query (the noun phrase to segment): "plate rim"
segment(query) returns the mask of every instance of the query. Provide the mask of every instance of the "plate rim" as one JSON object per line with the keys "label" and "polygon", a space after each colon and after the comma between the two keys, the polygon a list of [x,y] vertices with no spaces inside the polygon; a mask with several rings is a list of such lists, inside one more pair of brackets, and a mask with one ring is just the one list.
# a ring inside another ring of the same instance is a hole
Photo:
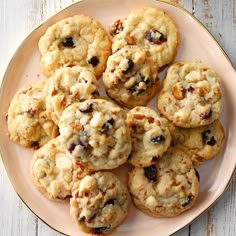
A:
{"label": "plate rim", "polygon": [[[63,8],[49,16],[48,18],[42,21],[31,30],[17,46],[8,63],[3,74],[2,81],[0,87],[0,100],[3,95],[3,90],[5,82],[7,79],[7,75],[13,61],[22,45],[33,33],[56,16],[67,9],[75,5],[79,5],[81,2],[85,2],[90,0],[77,0],[77,1],[69,4]],[[184,12],[194,20],[210,37],[221,51],[225,57],[236,74],[236,67],[228,55],[216,39],[200,20],[193,15],[186,9],[180,5],[176,3],[170,2],[167,0],[154,0],[152,1],[163,3],[177,8]],[[45,224],[52,229],[61,234],[68,235],[55,228],[48,223],[35,213],[30,207],[24,200],[17,191],[7,171],[7,168],[4,159],[2,151],[2,144],[0,140],[0,156],[3,164],[4,170],[8,180],[14,191],[27,208],[39,219]],[[216,204],[224,194],[228,188],[232,181],[233,177],[236,172],[236,163],[234,169],[227,183],[223,189],[221,194],[205,209],[200,213],[194,217],[191,221],[186,224],[178,229],[171,232],[171,235],[180,231],[184,228],[191,224],[195,221],[205,213]]]}

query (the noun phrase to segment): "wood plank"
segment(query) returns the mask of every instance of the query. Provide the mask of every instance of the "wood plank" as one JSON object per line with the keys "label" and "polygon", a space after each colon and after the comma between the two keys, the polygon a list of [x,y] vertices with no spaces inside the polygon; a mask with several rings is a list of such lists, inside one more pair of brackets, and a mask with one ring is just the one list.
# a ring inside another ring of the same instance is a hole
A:
{"label": "wood plank", "polygon": [[0,225],[1,232],[0,235],[25,236],[31,236],[36,235],[37,225],[36,226],[37,219],[24,204],[19,198],[15,192],[8,179],[5,172],[2,162],[0,162],[0,171],[1,175],[0,182],[1,189],[0,198],[1,202],[0,207],[1,216]]}
{"label": "wood plank", "polygon": [[215,0],[210,0],[198,1],[194,0],[195,2],[195,16],[202,22],[215,38],[218,42],[224,49],[233,62],[234,66],[236,66],[236,36],[235,38],[236,32],[236,1],[227,1],[221,0],[217,1],[217,6]]}
{"label": "wood plank", "polygon": [[[235,1],[222,1],[224,0],[217,1],[217,6],[215,0],[210,0],[198,1],[194,0],[194,13],[195,17],[199,19],[203,24],[215,38],[225,51],[231,59],[234,65],[236,65],[236,44],[234,35],[236,30],[234,19],[235,13]],[[230,186],[228,191],[224,194],[220,201],[214,206],[206,213],[197,220],[191,227],[190,235],[192,236],[205,235],[209,236],[218,235],[235,235],[235,224],[231,222],[235,221],[235,206],[236,200],[235,193],[231,190],[235,189],[235,176],[234,179]]]}

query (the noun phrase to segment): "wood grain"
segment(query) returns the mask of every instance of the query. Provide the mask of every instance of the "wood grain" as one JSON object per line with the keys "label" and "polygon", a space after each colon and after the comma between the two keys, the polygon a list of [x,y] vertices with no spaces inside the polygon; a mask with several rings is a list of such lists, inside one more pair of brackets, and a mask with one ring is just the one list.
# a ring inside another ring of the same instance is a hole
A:
{"label": "wood grain", "polygon": [[[0,76],[2,77],[10,59],[18,45],[26,36],[29,32],[41,22],[68,5],[77,0],[0,0],[0,34],[2,38],[0,45]],[[172,3],[179,4],[195,16],[212,34],[223,48],[230,58],[235,67],[236,65],[236,0],[229,0],[170,0]],[[62,235],[53,230],[36,217],[31,212],[22,202],[14,191],[7,177],[2,163],[0,163],[0,197],[1,201],[0,208],[1,216],[0,221],[1,235],[6,236],[57,236]],[[236,235],[236,177],[235,175],[228,189],[221,199],[207,212],[189,226],[174,234],[176,236],[197,236],[201,235],[214,236],[219,236],[223,235],[232,236]]]}

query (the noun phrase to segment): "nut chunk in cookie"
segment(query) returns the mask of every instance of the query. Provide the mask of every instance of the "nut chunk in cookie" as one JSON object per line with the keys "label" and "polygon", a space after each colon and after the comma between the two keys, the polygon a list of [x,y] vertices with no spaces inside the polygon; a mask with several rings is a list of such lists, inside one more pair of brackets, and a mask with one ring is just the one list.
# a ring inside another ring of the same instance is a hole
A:
{"label": "nut chunk in cookie", "polygon": [[56,69],[63,67],[82,66],[93,70],[97,78],[101,76],[105,68],[107,58],[111,53],[111,42],[108,35],[102,25],[96,20],[88,16],[80,14],[73,17],[66,18],[49,27],[45,33],[40,39],[38,44],[41,55],[41,68],[46,76],[50,76],[54,73]]}
{"label": "nut chunk in cookie", "polygon": [[40,83],[36,84],[30,85],[24,87],[17,91],[12,100],[9,107],[8,112],[8,127],[10,139],[15,142],[25,147],[37,149],[43,145],[51,139],[56,137],[58,134],[58,128],[56,124],[47,118],[46,113],[45,101],[46,97],[44,90],[44,83]]}
{"label": "nut chunk in cookie", "polygon": [[110,33],[113,37],[113,42],[112,47],[113,53],[127,45],[135,45],[147,49],[149,54],[154,60],[158,67],[159,68],[171,63],[174,59],[176,55],[179,44],[179,34],[178,29],[175,24],[173,20],[167,13],[157,8],[151,7],[144,7],[132,11],[126,18],[122,20],[118,20],[114,22],[110,29]]}
{"label": "nut chunk in cookie", "polygon": [[198,196],[199,190],[199,176],[192,163],[189,156],[185,154],[185,152],[180,149],[174,148],[169,148],[167,152],[158,161],[155,165],[143,168],[134,168],[129,174],[129,189],[134,203],[140,210],[149,215],[156,217],[171,217],[176,216],[187,210],[193,206]]}
{"label": "nut chunk in cookie", "polygon": [[73,220],[80,229],[84,232],[97,235],[98,234],[104,234],[108,233],[118,226],[124,220],[128,213],[130,202],[130,198],[129,193],[127,188],[115,175],[110,172],[100,172],[102,171],[86,176],[74,186],[73,195],[70,202],[70,214]]}
{"label": "nut chunk in cookie", "polygon": [[83,177],[92,171],[89,168],[88,169],[84,163],[82,166],[80,160],[73,158],[66,148],[59,142],[58,138],[56,138],[51,140],[35,152],[31,161],[31,175],[34,183],[39,191],[45,196],[49,199],[54,200],[64,200],[72,195],[72,190],[73,184]]}
{"label": "nut chunk in cookie", "polygon": [[126,112],[116,104],[102,99],[90,99],[83,102],[70,105],[63,112],[59,122],[60,138],[62,142],[74,157],[79,157],[84,162],[88,164],[91,168],[96,170],[107,169],[113,169],[125,163],[132,149],[130,133],[125,121],[126,117]]}
{"label": "nut chunk in cookie", "polygon": [[147,104],[155,94],[159,87],[158,70],[157,66],[152,59],[148,57],[146,50],[135,46],[130,47],[125,47],[115,53],[109,57],[107,63],[107,67],[103,75],[103,81],[107,94],[112,98],[118,103],[126,107],[131,108],[139,105],[143,106]]}
{"label": "nut chunk in cookie", "polygon": [[219,118],[222,110],[222,97],[221,80],[217,73],[203,64],[198,62],[179,62],[170,66],[164,79],[162,88],[158,96],[157,105],[161,113],[169,120],[177,126],[188,128],[192,128],[210,124]]}
{"label": "nut chunk in cookie", "polygon": [[127,124],[130,130],[132,142],[133,150],[129,157],[128,162],[134,166],[139,167],[146,167],[156,163],[159,158],[166,152],[171,142],[171,136],[167,124],[168,121],[164,118],[160,118],[155,111],[150,108],[146,107],[137,106],[131,110],[127,114]]}
{"label": "nut chunk in cookie", "polygon": [[76,66],[71,68],[67,67],[58,69],[46,82],[46,110],[47,116],[51,119],[57,124],[62,113],[67,106],[73,103],[83,101],[88,99],[93,98],[98,95],[98,82],[94,74],[89,70],[80,66]]}

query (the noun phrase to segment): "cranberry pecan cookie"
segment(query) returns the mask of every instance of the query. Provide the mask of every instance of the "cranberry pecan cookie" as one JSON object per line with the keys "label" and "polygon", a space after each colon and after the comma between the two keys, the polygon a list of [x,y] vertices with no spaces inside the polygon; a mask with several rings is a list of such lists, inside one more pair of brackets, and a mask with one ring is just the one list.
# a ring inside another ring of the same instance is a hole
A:
{"label": "cranberry pecan cookie", "polygon": [[101,24],[96,20],[88,16],[82,15],[77,15],[73,17],[66,18],[49,27],[45,33],[40,39],[38,44],[41,55],[41,67],[45,75],[49,77],[54,73],[56,69],[63,67],[82,66],[93,70],[97,78],[101,76],[105,68],[106,61],[111,52],[111,43],[109,37]]}
{"label": "cranberry pecan cookie", "polygon": [[98,82],[95,76],[92,72],[85,68],[78,66],[76,66],[71,68],[67,67],[58,69],[46,82],[46,91],[47,95],[46,100],[46,110],[47,116],[57,124],[62,113],[65,108],[69,105],[75,102],[79,102],[90,98],[94,98],[98,93]]}
{"label": "cranberry pecan cookie", "polygon": [[84,232],[95,235],[100,234],[105,234],[109,233],[122,222],[128,213],[130,202],[130,198],[129,193],[127,188],[115,175],[110,172],[100,172],[102,171],[86,176],[74,186],[73,195],[70,202],[70,214],[73,220],[80,229]]}
{"label": "cranberry pecan cookie", "polygon": [[11,140],[25,147],[37,149],[51,139],[56,137],[58,134],[58,128],[56,124],[47,118],[46,113],[45,100],[44,83],[39,83],[37,84],[29,85],[25,86],[16,92],[10,104],[7,117],[9,134]]}
{"label": "cranberry pecan cookie", "polygon": [[107,63],[107,67],[103,75],[103,80],[106,92],[112,98],[118,103],[129,108],[132,108],[139,105],[146,105],[150,99],[154,96],[159,86],[158,71],[157,65],[147,55],[146,50],[143,49],[136,46],[131,47],[127,46],[111,55],[108,59]]}
{"label": "cranberry pecan cookie", "polygon": [[170,66],[167,72],[166,78],[164,79],[162,88],[158,96],[157,105],[160,111],[163,115],[177,126],[188,128],[192,128],[207,125],[218,119],[222,110],[222,97],[221,80],[216,72],[199,62],[179,62]]}
{"label": "cranberry pecan cookie", "polygon": [[144,7],[133,11],[123,20],[118,20],[111,26],[110,33],[113,37],[113,43],[112,47],[113,53],[127,45],[136,45],[140,47],[144,48],[148,50],[150,56],[153,57],[156,64],[160,68],[172,62],[175,57],[179,43],[179,33],[177,28],[175,24],[168,14],[161,10],[157,8],[151,7]]}
{"label": "cranberry pecan cookie", "polygon": [[66,148],[60,143],[58,138],[56,138],[51,140],[35,152],[31,161],[31,173],[34,183],[39,191],[45,195],[48,199],[57,200],[64,200],[72,195],[72,188],[74,183],[79,179],[83,177],[92,171],[83,163],[78,159],[73,158]]}
{"label": "cranberry pecan cookie", "polygon": [[174,148],[170,148],[157,162],[155,165],[143,168],[134,168],[129,174],[129,189],[134,203],[140,210],[149,215],[156,217],[171,217],[176,216],[187,210],[193,206],[199,193],[199,176],[192,163],[188,155],[187,155],[180,149]]}
{"label": "cranberry pecan cookie", "polygon": [[200,165],[203,161],[214,158],[221,149],[223,143],[224,137],[224,129],[222,125],[218,119],[212,123],[208,125],[195,128],[183,128],[172,125],[172,129],[170,129],[171,133],[173,137],[172,145],[177,146],[187,151],[191,155],[191,159],[194,165]]}
{"label": "cranberry pecan cookie", "polygon": [[125,121],[126,117],[125,111],[115,104],[106,100],[100,99],[90,99],[80,103],[75,103],[66,108],[62,114],[59,122],[60,138],[62,142],[73,156],[81,158],[82,162],[87,163],[91,168],[96,170],[105,169],[110,169],[115,168],[125,163],[132,149],[130,133]]}
{"label": "cranberry pecan cookie", "polygon": [[160,118],[155,111],[150,108],[146,107],[141,107],[139,106],[134,108],[127,113],[127,123],[130,130],[132,141],[133,150],[128,160],[131,165],[138,167],[146,167],[151,165],[157,162],[157,161],[167,150],[170,145],[171,141],[171,136],[167,124],[167,120],[164,118]]}

